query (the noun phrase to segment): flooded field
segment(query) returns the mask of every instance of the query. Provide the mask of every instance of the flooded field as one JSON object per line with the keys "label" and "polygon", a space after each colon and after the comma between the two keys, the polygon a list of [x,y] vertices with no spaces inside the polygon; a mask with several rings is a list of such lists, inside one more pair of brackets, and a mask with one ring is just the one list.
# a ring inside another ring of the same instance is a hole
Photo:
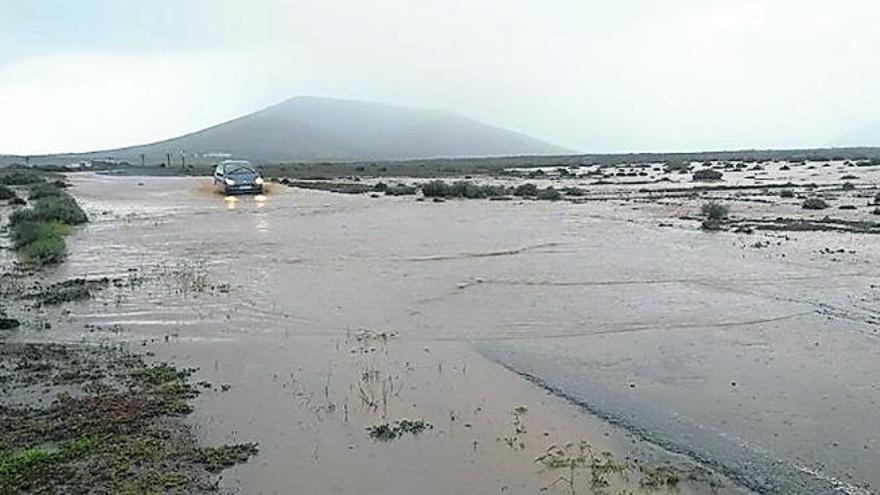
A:
{"label": "flooded field", "polygon": [[[50,281],[106,277],[124,282],[94,292],[88,300],[39,309],[11,340],[33,342],[124,342],[181,366],[199,368],[193,378],[212,385],[196,399],[188,420],[203,442],[257,442],[260,455],[222,475],[221,487],[242,493],[828,493],[871,494],[880,486],[880,435],[878,365],[880,318],[880,236],[838,226],[877,222],[867,205],[877,192],[878,168],[860,170],[854,187],[840,188],[841,162],[800,174],[791,186],[796,196],[782,199],[774,189],[718,190],[680,195],[654,190],[678,181],[651,184],[595,184],[583,178],[539,179],[559,187],[583,187],[589,190],[577,201],[485,200],[416,201],[412,196],[347,195],[273,185],[265,196],[222,197],[203,178],[71,176],[72,192],[92,220],[68,239],[69,260],[46,274]],[[739,231],[707,232],[700,229],[699,205],[711,199],[727,202]],[[778,218],[823,221],[826,216],[852,223],[798,231]],[[818,195],[835,204],[833,210],[802,210],[803,197]],[[742,172],[729,185],[746,186],[763,182]],[[767,173],[778,185],[789,180],[777,167]]]}

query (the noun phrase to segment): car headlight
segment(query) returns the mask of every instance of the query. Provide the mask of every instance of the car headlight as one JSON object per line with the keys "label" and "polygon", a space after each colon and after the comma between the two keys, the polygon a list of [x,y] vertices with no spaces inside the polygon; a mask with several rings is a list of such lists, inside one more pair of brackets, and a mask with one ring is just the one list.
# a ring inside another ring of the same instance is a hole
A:
{"label": "car headlight", "polygon": [[235,181],[232,179],[227,178],[225,181],[226,184],[231,186],[235,185]]}
{"label": "car headlight", "polygon": [[255,180],[255,184],[258,185],[263,185],[264,181],[262,177],[257,177]]}

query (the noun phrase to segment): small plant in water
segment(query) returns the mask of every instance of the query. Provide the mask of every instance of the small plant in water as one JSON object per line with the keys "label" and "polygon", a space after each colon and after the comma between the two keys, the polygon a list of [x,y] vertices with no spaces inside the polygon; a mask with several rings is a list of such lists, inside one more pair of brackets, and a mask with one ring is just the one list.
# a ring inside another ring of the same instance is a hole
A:
{"label": "small plant in water", "polygon": [[387,422],[368,427],[367,429],[371,438],[380,441],[388,441],[396,439],[407,433],[417,435],[427,430],[433,429],[433,425],[421,419],[416,420],[402,419],[392,423]]}
{"label": "small plant in water", "polygon": [[596,453],[588,442],[582,441],[578,443],[568,443],[564,447],[552,446],[534,460],[544,466],[545,471],[559,472],[563,473],[547,487],[550,488],[561,484],[567,487],[568,491],[573,495],[577,492],[577,480],[580,473],[588,473],[590,487],[594,489],[601,489],[610,486],[609,476],[618,475],[625,479],[626,472],[631,469],[629,463],[616,461],[610,452]]}

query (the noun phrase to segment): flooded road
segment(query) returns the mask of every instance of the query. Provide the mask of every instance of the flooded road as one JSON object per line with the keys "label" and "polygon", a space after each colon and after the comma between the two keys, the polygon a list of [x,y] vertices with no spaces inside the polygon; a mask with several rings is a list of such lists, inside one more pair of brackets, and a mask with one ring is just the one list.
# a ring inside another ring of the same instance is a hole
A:
{"label": "flooded road", "polygon": [[[879,346],[880,302],[878,240],[870,235],[823,233],[741,235],[659,225],[656,217],[626,203],[452,201],[440,204],[395,197],[374,198],[276,187],[267,196],[228,198],[215,194],[202,178],[130,178],[72,175],[73,192],[93,221],[69,239],[70,256],[51,277],[126,276],[135,290],[101,292],[88,302],[66,306],[61,327],[22,335],[23,340],[124,340],[180,365],[200,368],[196,378],[217,385],[198,399],[191,421],[207,441],[258,441],[261,456],[228,472],[222,484],[245,493],[414,493],[569,493],[557,473],[534,461],[551,446],[586,441],[597,450],[651,464],[672,464],[684,473],[676,493],[873,493],[880,484]],[[372,441],[365,428],[401,418],[424,419],[434,428],[390,442]],[[608,494],[625,489],[655,493],[656,487],[609,482]],[[825,247],[846,248],[846,255],[833,259],[816,253]],[[748,249],[757,239],[774,242],[768,249]]]}

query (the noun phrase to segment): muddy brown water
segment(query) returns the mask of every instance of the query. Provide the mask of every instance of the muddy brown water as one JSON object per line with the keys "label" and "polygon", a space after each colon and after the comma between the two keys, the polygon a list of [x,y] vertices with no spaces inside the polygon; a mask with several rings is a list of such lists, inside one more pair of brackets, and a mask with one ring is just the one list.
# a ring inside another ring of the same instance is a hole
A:
{"label": "muddy brown water", "polygon": [[[533,460],[551,445],[587,440],[598,449],[691,470],[697,464],[720,474],[723,487],[686,479],[676,490],[681,493],[872,493],[880,483],[878,329],[880,310],[877,237],[850,234],[800,233],[795,236],[706,234],[687,224],[659,228],[657,214],[620,203],[587,204],[479,201],[415,202],[413,198],[373,198],[275,187],[262,197],[223,198],[201,178],[125,178],[73,174],[73,193],[94,220],[69,239],[70,259],[50,274],[50,278],[114,275],[133,278],[135,290],[100,292],[90,301],[47,311],[64,322],[48,331],[21,333],[20,340],[122,340],[199,371],[197,378],[216,385],[200,397],[190,421],[207,442],[259,441],[261,456],[224,474],[223,485],[246,493],[507,493],[568,492]],[[365,427],[399,418],[426,419],[434,429],[387,443],[371,441]],[[827,245],[853,252],[833,258],[816,252]],[[768,249],[748,248],[757,239],[773,243]]]}

